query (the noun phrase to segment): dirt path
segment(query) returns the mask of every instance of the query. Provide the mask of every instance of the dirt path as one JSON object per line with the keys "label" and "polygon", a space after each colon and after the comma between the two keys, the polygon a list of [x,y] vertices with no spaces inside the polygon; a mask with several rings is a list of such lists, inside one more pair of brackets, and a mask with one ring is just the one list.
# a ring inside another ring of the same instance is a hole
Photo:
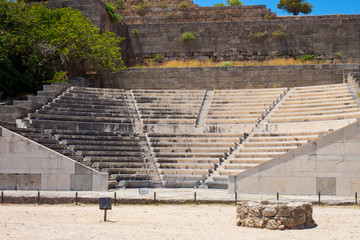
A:
{"label": "dirt path", "polygon": [[285,239],[291,240],[296,239],[360,239],[360,207],[314,207],[314,218],[319,227],[313,229],[299,230],[274,231],[262,229],[249,229],[236,226],[235,215],[235,206],[227,205],[135,205],[115,206],[108,214],[109,222],[103,222],[103,212],[99,210],[97,205],[84,205],[80,206],[66,205],[0,205],[0,239],[34,239],[38,240],[43,239],[174,239],[247,239],[274,239],[278,240]]}

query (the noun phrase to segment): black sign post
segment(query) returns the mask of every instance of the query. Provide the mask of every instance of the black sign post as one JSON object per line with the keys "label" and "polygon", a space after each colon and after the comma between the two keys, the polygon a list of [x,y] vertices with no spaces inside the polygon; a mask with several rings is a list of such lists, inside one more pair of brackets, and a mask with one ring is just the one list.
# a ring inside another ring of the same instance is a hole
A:
{"label": "black sign post", "polygon": [[112,208],[111,202],[111,198],[99,198],[99,208],[100,210],[104,210],[104,221],[106,221],[107,215],[107,210],[111,210]]}

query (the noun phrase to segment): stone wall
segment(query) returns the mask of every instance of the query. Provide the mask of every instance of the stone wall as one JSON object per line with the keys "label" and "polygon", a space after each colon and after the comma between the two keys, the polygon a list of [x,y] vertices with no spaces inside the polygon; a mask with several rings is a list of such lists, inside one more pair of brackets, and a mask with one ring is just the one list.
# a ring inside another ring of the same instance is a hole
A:
{"label": "stone wall", "polygon": [[234,192],[252,194],[274,194],[278,192],[285,195],[316,195],[320,192],[323,195],[353,196],[355,192],[360,192],[360,120],[352,124],[327,135],[276,158],[244,172],[236,176],[229,176],[229,191]]}
{"label": "stone wall", "polygon": [[8,130],[0,127],[0,189],[7,190],[63,190],[106,191],[108,184],[108,174],[99,172],[89,168],[84,165],[80,164],[73,160],[34,142]]}
{"label": "stone wall", "polygon": [[211,7],[196,7],[178,8],[180,7],[172,8],[159,8],[145,9],[141,11],[137,11],[133,9],[127,9],[120,11],[118,11],[126,24],[148,24],[183,23],[218,22],[232,22],[243,21],[266,20],[275,19],[277,18],[276,14],[267,9],[265,5],[253,5],[251,6],[233,6]]}
{"label": "stone wall", "polygon": [[[186,23],[151,24],[129,24],[128,29],[137,29],[139,33],[130,36],[127,54],[129,65],[135,65],[153,57],[158,53],[162,53],[166,60],[212,59],[216,61],[225,60],[263,60],[272,57],[289,57],[300,56],[304,54],[315,54],[324,59],[330,59],[339,58],[333,53],[340,53],[343,62],[360,62],[360,31],[355,30],[360,28],[360,15],[337,15],[333,16],[291,17],[283,17],[276,20],[250,21],[228,22]],[[192,32],[198,39],[180,42],[181,34],[188,31]]]}
{"label": "stone wall", "polygon": [[266,228],[272,230],[298,229],[311,228],[316,226],[316,225],[312,217],[313,209],[311,203],[281,202],[276,202],[263,201],[259,202],[255,202],[239,203],[237,207],[237,222],[238,226],[258,228]]}
{"label": "stone wall", "polygon": [[290,87],[341,83],[344,82],[344,72],[359,70],[359,64],[333,64],[329,65],[305,65],[283,66],[255,66],[233,67],[217,67],[195,68],[154,68],[128,69],[118,73],[100,72],[93,81],[93,85],[100,87],[113,88],[136,89],[140,88],[149,89],[222,89],[257,88]]}

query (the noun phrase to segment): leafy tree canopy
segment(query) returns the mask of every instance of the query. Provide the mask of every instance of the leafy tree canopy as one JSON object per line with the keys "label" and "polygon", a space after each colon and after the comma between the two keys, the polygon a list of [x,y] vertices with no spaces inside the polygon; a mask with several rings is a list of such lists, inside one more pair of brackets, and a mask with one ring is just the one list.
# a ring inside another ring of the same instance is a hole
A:
{"label": "leafy tree canopy", "polygon": [[312,12],[313,6],[305,1],[306,0],[280,0],[280,1],[277,6],[278,9],[281,9],[289,13],[291,13],[295,15],[297,15],[300,13],[308,14]]}
{"label": "leafy tree canopy", "polygon": [[75,61],[89,63],[95,70],[104,69],[111,69],[117,71],[124,67],[120,50],[118,46],[122,39],[118,37],[113,33],[107,31],[104,33],[100,34],[100,30],[93,25],[88,18],[84,17],[80,11],[69,8],[65,8],[52,10],[40,3],[27,4],[22,1],[8,0],[0,0],[0,92],[4,92],[2,98],[17,95],[23,93],[35,92],[47,81],[53,78],[56,71],[63,69],[66,63]]}

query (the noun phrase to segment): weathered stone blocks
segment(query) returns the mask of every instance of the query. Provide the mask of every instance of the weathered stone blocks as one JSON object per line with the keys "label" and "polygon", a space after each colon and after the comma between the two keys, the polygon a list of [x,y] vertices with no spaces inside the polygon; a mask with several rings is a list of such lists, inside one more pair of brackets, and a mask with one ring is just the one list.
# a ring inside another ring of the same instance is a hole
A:
{"label": "weathered stone blocks", "polygon": [[265,228],[273,230],[295,229],[299,229],[310,228],[317,226],[316,225],[312,217],[313,209],[311,203],[285,202],[280,202],[262,201],[260,202],[253,202],[239,203],[237,207],[237,225],[240,226],[258,228]]}

